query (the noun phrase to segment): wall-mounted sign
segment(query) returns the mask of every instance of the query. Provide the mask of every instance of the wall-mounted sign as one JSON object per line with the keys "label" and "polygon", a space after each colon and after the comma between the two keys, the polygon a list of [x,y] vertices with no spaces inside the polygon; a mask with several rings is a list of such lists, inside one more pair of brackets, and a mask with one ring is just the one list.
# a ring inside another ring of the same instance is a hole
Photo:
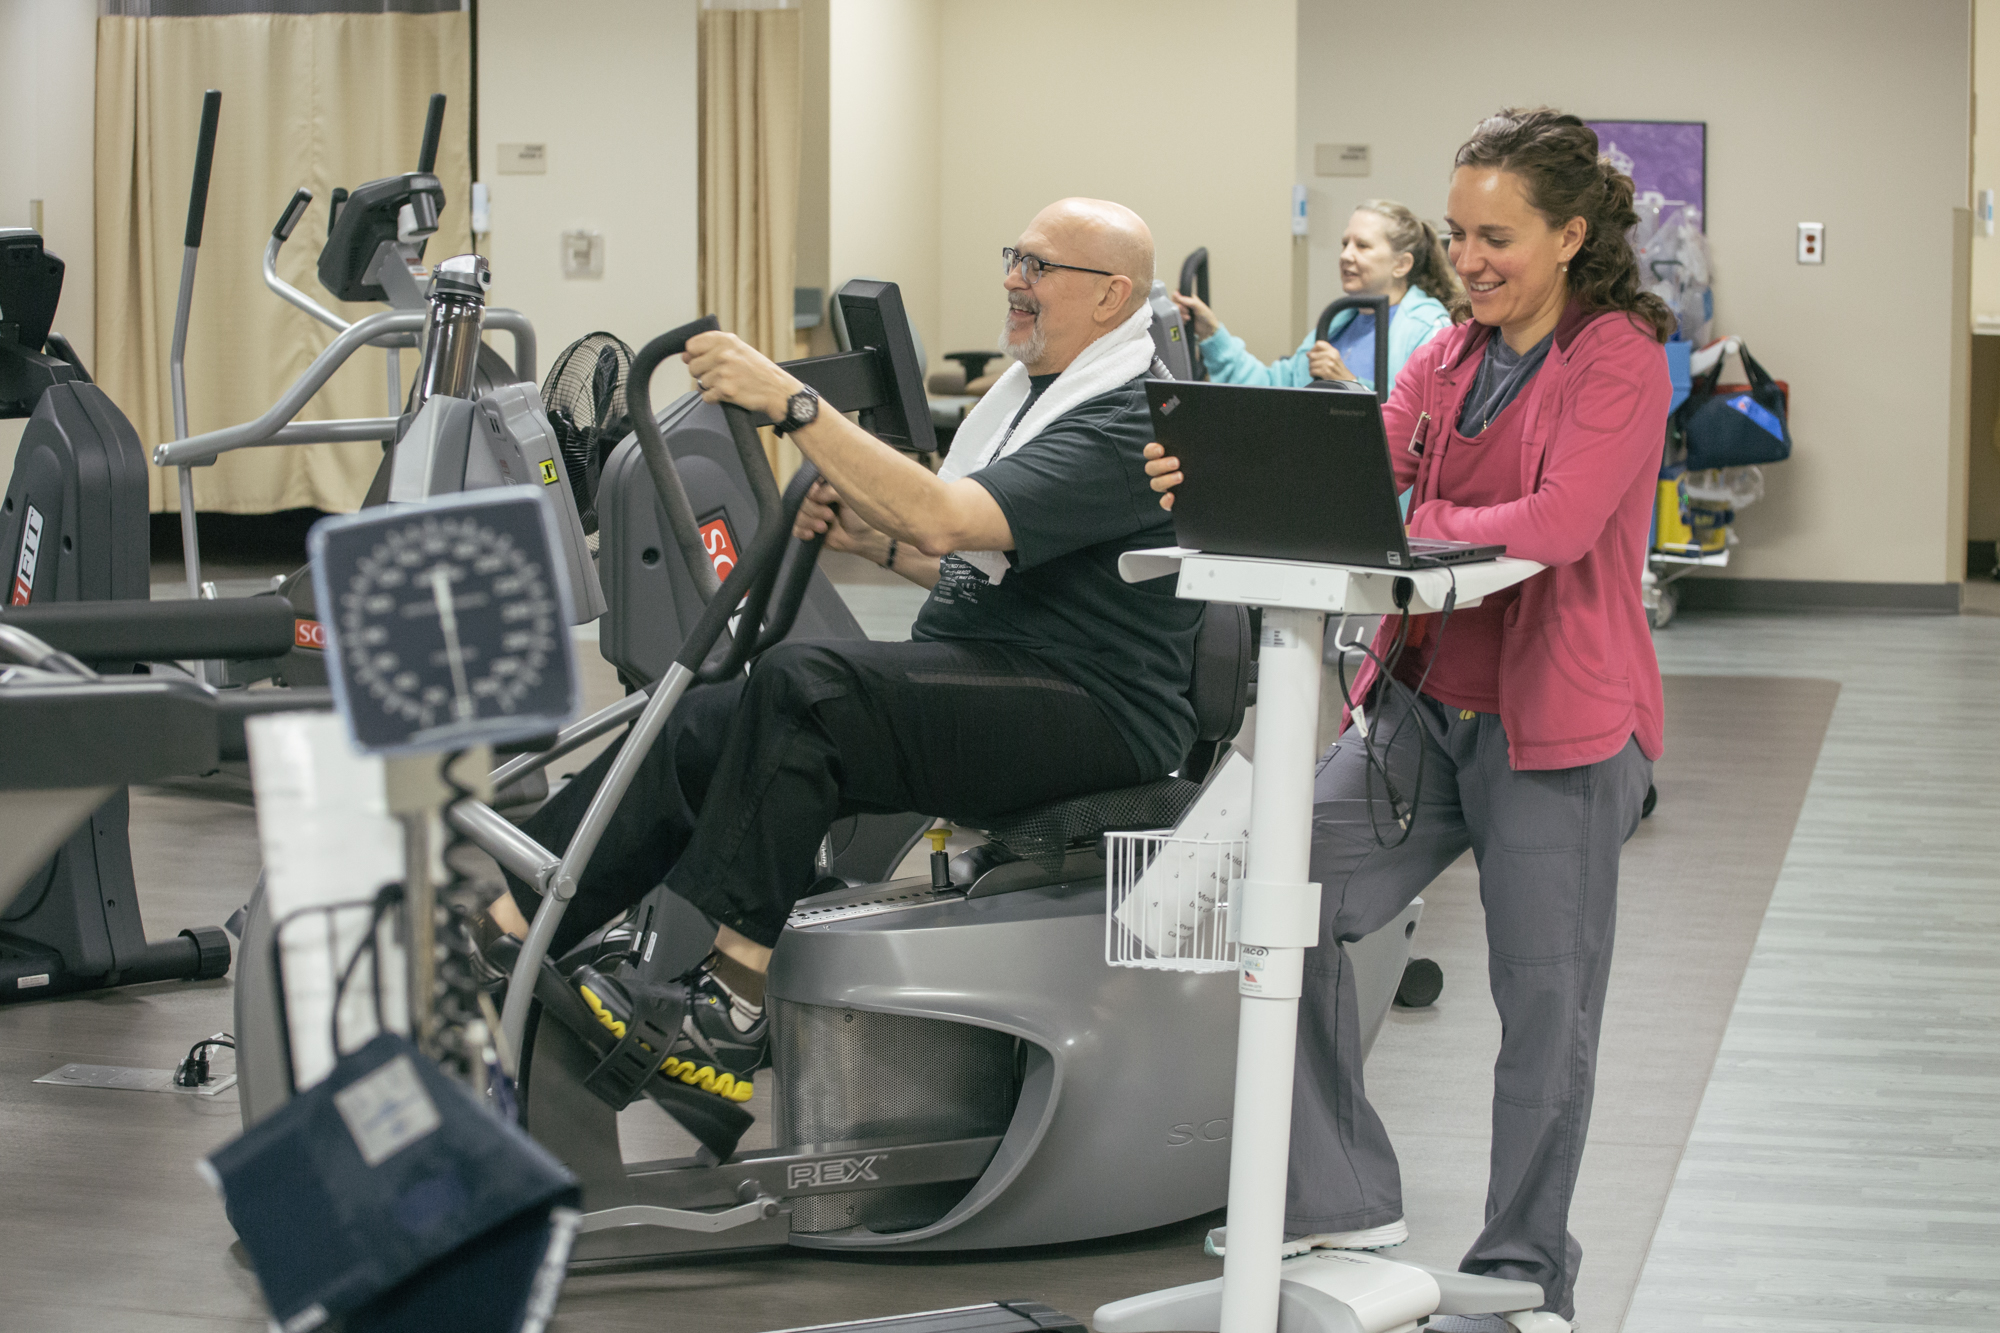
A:
{"label": "wall-mounted sign", "polygon": [[499,174],[547,174],[547,151],[545,143],[501,143],[496,146],[497,160],[497,170]]}
{"label": "wall-mounted sign", "polygon": [[1315,174],[1321,176],[1367,176],[1371,174],[1370,147],[1365,144],[1318,144],[1315,148]]}

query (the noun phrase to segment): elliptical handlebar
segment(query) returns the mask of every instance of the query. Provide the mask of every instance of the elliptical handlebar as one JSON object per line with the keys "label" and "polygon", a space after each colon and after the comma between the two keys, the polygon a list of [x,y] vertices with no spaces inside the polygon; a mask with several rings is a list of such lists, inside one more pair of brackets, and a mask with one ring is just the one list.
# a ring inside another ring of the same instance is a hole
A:
{"label": "elliptical handlebar", "polygon": [[[280,250],[288,242],[314,197],[312,189],[301,186],[287,203],[272,231],[266,247],[262,267],[263,280],[269,289],[286,301],[339,333],[350,327],[350,322],[332,312],[284,280],[277,272],[276,263]],[[393,345],[416,345],[413,335],[401,335]]]}
{"label": "elliptical handlebar", "polygon": [[416,170],[424,175],[434,173],[441,137],[447,95],[440,92],[432,94],[428,102],[425,126]]}
{"label": "elliptical handlebar", "polygon": [[[807,541],[788,564],[785,559],[791,526],[806,495],[820,474],[810,462],[803,462],[786,487],[775,520],[762,524],[749,552],[710,601],[675,661],[706,683],[719,683],[737,676],[752,657],[781,641],[791,628],[804,597],[824,534]],[[741,615],[728,652],[718,664],[701,666],[733,616]],[[774,615],[765,623],[773,592],[782,583]]]}
{"label": "elliptical handlebar", "polygon": [[1205,304],[1210,300],[1209,269],[1209,254],[1206,246],[1195,249],[1184,260],[1180,272],[1178,289],[1181,295],[1198,298]]}
{"label": "elliptical handlebar", "polygon": [[1390,303],[1386,295],[1344,296],[1330,303],[1321,313],[1315,325],[1315,342],[1328,342],[1332,320],[1342,311],[1352,309],[1368,309],[1375,315],[1376,335],[1374,345],[1374,392],[1378,402],[1386,402],[1389,389],[1389,357],[1387,331],[1390,319]]}
{"label": "elliptical handlebar", "polygon": [[[690,503],[652,409],[649,382],[661,363],[684,352],[690,339],[721,327],[711,314],[652,339],[635,356],[626,384],[627,411],[673,535],[692,576],[702,585],[706,603],[701,616],[674,661],[707,684],[729,679],[741,671],[750,658],[784,638],[795,620],[824,536],[813,539],[786,564],[786,546],[795,517],[819,471],[804,462],[779,498],[757,440],[754,414],[727,402],[721,405],[739,450],[756,449],[742,460],[755,490],[760,477],[776,503],[760,503],[758,537],[719,588]],[[740,626],[723,661],[707,668],[702,666],[742,602]],[[774,613],[765,624],[774,588],[778,587],[784,574]]]}
{"label": "elliptical handlebar", "polygon": [[184,247],[197,250],[201,244],[220,109],[221,91],[209,88],[204,95],[198,138],[197,152],[187,220],[184,237]]}
{"label": "elliptical handlebar", "polygon": [[300,186],[286,205],[271,233],[272,238],[282,243],[288,241],[314,196],[311,188]]}
{"label": "elliptical handlebar", "polygon": [[[647,343],[635,357],[628,376],[626,390],[628,413],[670,528],[693,577],[705,598],[713,600],[718,587],[713,567],[704,548],[694,514],[652,410],[650,395],[651,376],[664,361],[683,352],[688,341],[699,334],[720,330],[716,316],[709,315],[660,335]],[[725,415],[742,411],[724,404]]]}
{"label": "elliptical handlebar", "polygon": [[[780,641],[789,633],[803,603],[818,556],[824,545],[826,533],[802,542],[797,547],[780,549],[783,561],[777,577],[775,612],[767,621],[751,651],[752,655],[760,654]],[[781,531],[789,533],[807,492],[821,474],[814,464],[802,460],[781,498]]]}

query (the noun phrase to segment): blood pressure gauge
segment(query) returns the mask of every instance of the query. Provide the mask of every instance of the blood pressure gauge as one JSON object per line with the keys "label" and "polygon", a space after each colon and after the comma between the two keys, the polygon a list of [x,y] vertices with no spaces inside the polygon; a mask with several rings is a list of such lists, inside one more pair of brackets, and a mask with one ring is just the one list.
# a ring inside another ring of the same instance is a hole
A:
{"label": "blood pressure gauge", "polygon": [[556,731],[579,711],[578,682],[570,633],[569,594],[550,516],[536,489],[524,486],[486,489],[419,504],[385,506],[316,523],[307,540],[320,619],[327,632],[329,673],[335,697],[357,746],[366,752],[393,753],[505,742]]}

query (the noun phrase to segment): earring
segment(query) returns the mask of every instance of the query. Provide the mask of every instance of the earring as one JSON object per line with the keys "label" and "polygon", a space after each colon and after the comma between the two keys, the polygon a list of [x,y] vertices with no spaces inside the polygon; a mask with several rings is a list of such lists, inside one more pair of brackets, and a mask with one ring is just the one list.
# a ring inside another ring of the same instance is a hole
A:
{"label": "earring", "polygon": [[1563,261],[1559,263],[1559,271],[1565,274],[1567,273],[1569,266],[1568,261]]}

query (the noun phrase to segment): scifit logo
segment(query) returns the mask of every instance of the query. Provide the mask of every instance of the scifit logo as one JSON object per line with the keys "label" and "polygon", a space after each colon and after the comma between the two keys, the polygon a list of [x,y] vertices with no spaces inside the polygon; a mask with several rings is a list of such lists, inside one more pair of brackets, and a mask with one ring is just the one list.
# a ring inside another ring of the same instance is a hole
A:
{"label": "scifit logo", "polygon": [[27,605],[31,599],[38,561],[40,542],[43,530],[43,515],[32,505],[26,505],[23,539],[9,601],[14,605]]}
{"label": "scifit logo", "polygon": [[717,579],[725,581],[738,563],[737,549],[725,515],[719,514],[702,522],[700,528],[703,545],[712,562]]}
{"label": "scifit logo", "polygon": [[310,649],[324,652],[328,646],[325,627],[319,621],[302,618],[295,618],[295,631],[294,642],[296,647]]}
{"label": "scifit logo", "polygon": [[1182,1122],[1169,1126],[1168,1146],[1180,1147],[1196,1142],[1222,1142],[1230,1136],[1230,1118],[1218,1118],[1202,1122]]}
{"label": "scifit logo", "polygon": [[873,1154],[867,1156],[842,1158],[794,1164],[787,1169],[787,1187],[796,1189],[816,1186],[843,1185],[861,1181],[878,1181],[879,1177],[872,1167],[888,1154]]}

